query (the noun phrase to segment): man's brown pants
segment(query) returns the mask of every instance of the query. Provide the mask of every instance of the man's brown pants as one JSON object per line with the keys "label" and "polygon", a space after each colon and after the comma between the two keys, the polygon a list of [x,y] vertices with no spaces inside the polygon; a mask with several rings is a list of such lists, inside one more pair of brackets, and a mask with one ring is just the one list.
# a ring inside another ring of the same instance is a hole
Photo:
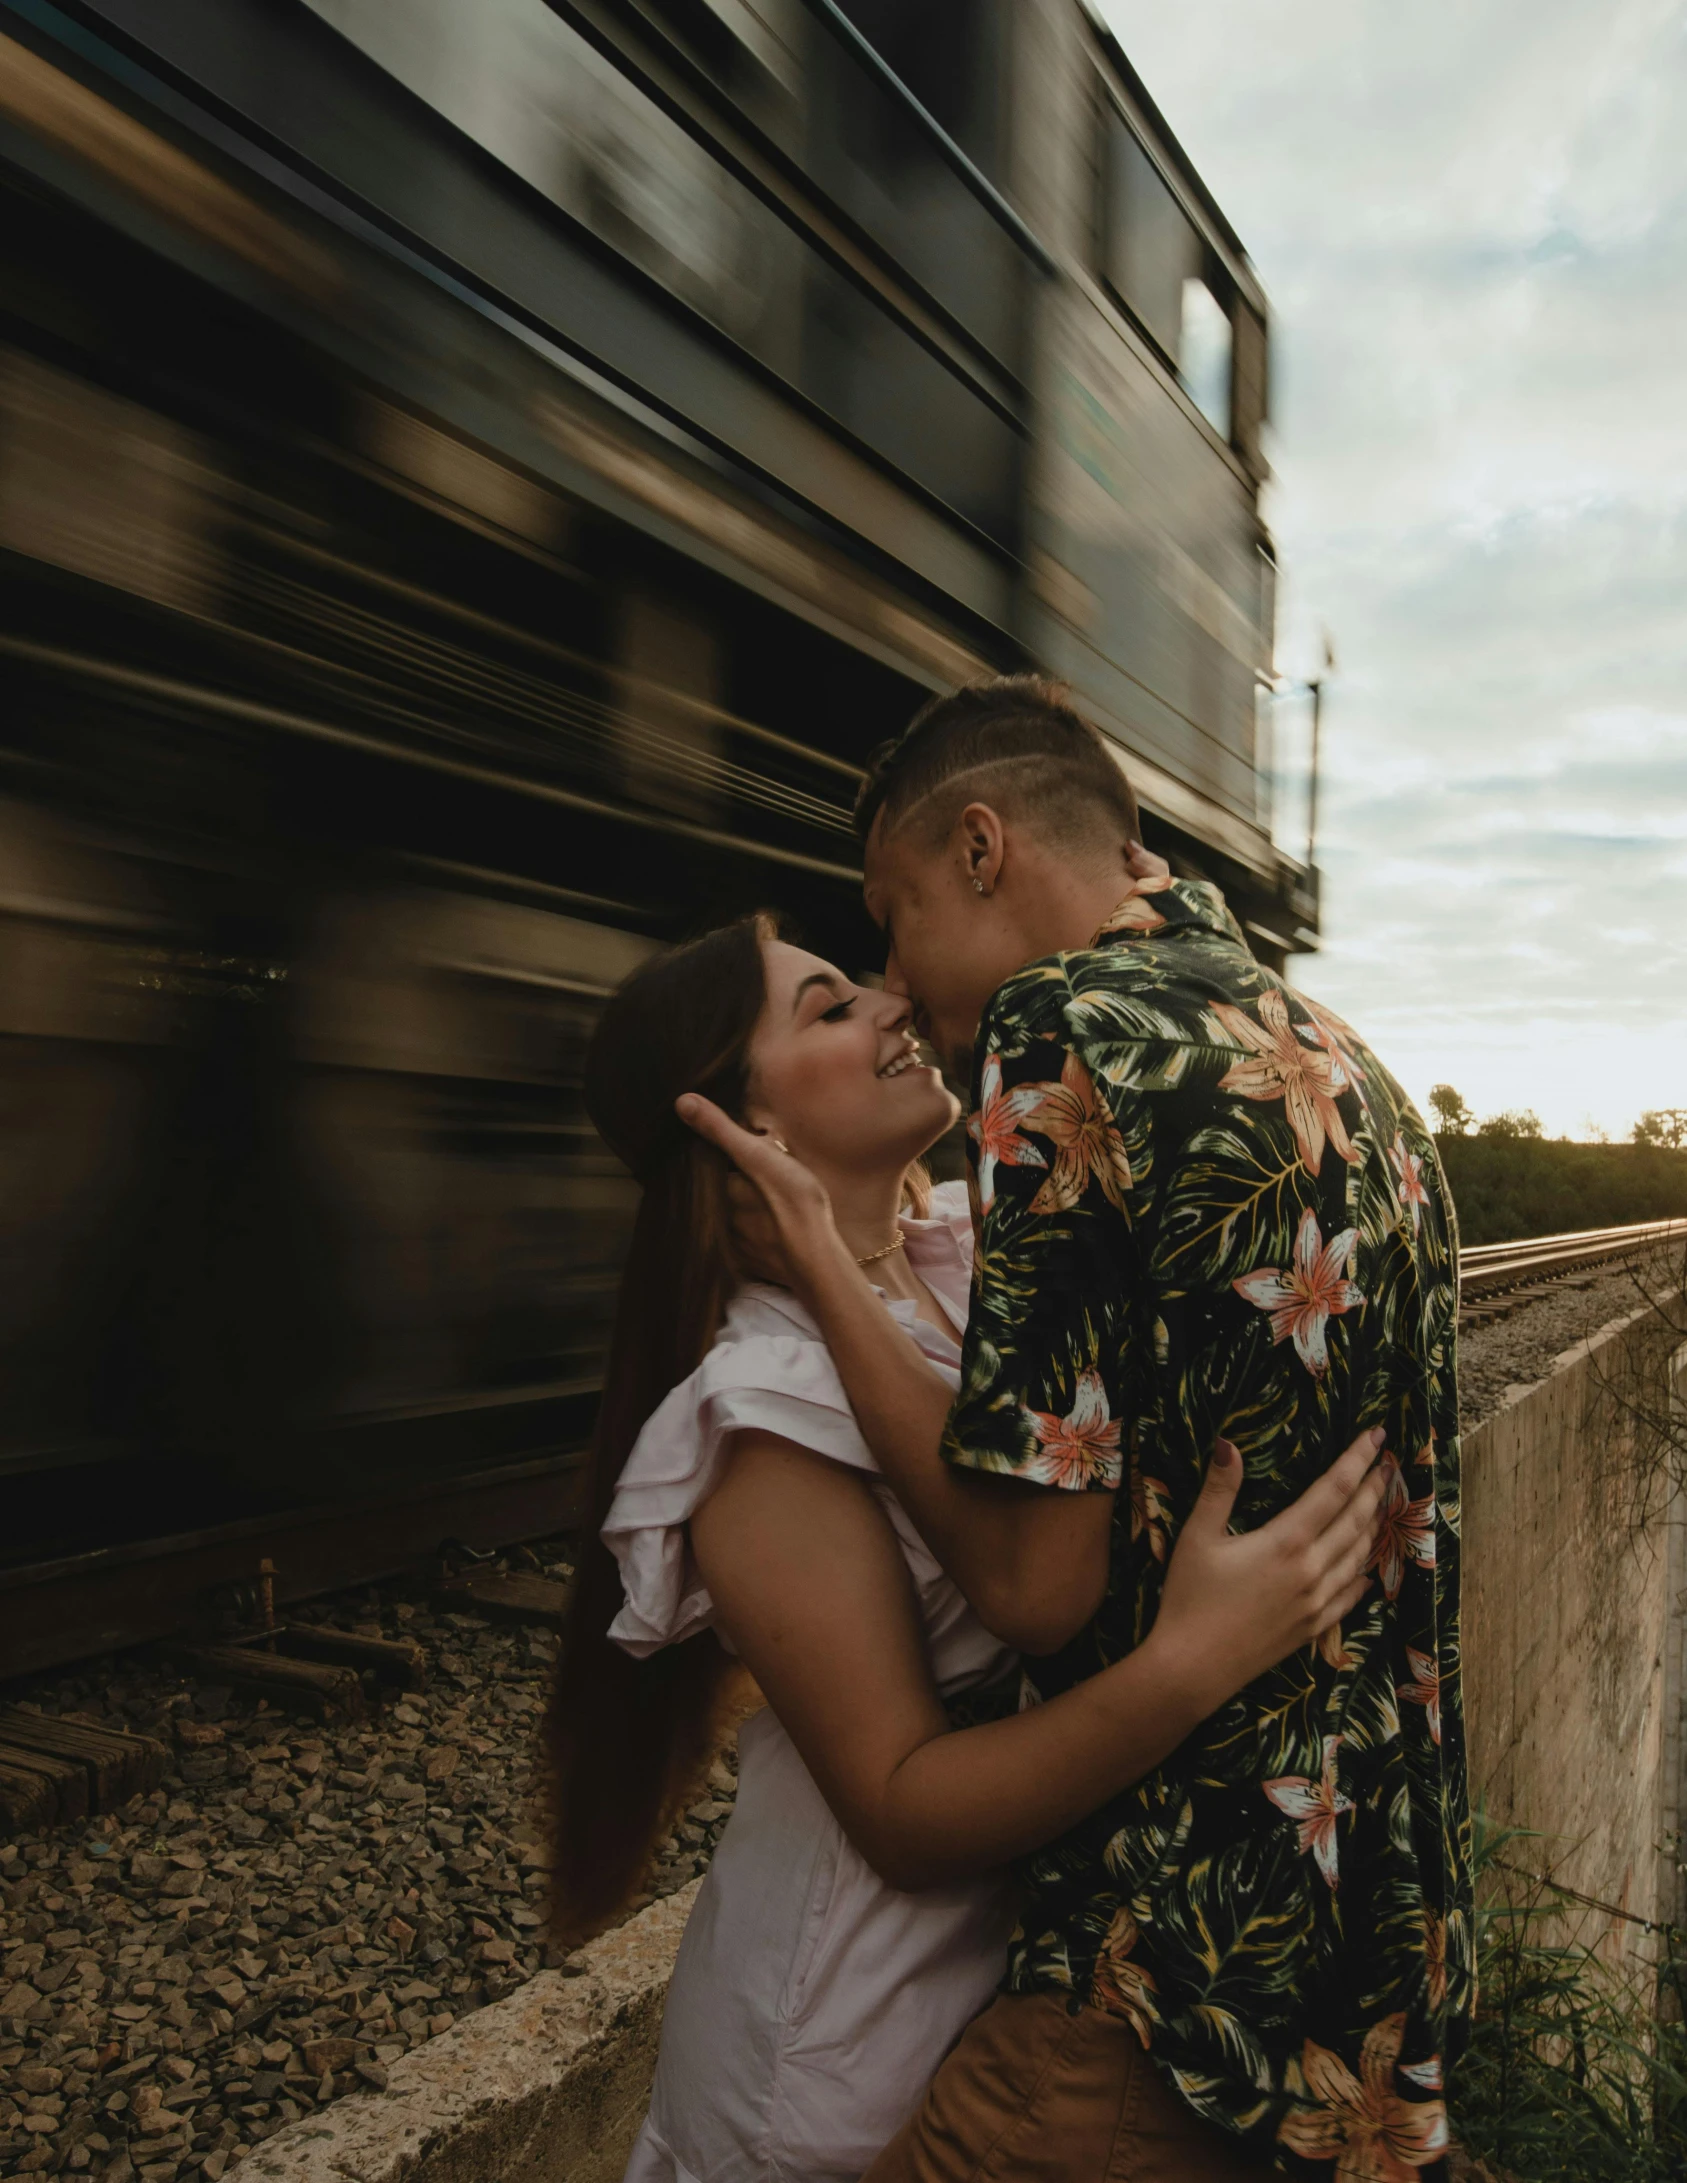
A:
{"label": "man's brown pants", "polygon": [[1039,1994],[1000,1996],[968,2028],[935,2077],[921,2108],[867,2171],[862,2183],[1261,2183],[1269,2163],[1195,2117],[1164,2083],[1127,2021],[1090,2007],[1071,2014],[1062,1996]]}

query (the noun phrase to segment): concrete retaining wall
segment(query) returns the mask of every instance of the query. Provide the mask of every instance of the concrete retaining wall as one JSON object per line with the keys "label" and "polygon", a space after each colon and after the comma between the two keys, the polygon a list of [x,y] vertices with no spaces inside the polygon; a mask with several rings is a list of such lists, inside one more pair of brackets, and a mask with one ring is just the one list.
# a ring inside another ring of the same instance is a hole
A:
{"label": "concrete retaining wall", "polygon": [[[1464,1438],[1462,1499],[1464,1688],[1473,1796],[1496,1824],[1535,1829],[1547,1839],[1515,1846],[1514,1859],[1639,1918],[1674,1923],[1686,1912],[1676,1845],[1684,1808],[1682,1713],[1687,1701],[1687,1536],[1681,1497],[1669,1492],[1656,1450],[1634,1428],[1631,1405],[1637,1398],[1657,1411],[1687,1359],[1672,1331],[1650,1312],[1638,1312],[1561,1356],[1548,1379],[1511,1390],[1501,1410]],[[1639,1926],[1609,1920],[1604,1947],[1612,1954],[1651,1953],[1653,1939]]]}
{"label": "concrete retaining wall", "polygon": [[236,2173],[266,2183],[617,2183],[645,2110],[668,1977],[698,1883],[654,1904],[583,1951],[583,1973],[542,1972],[508,1999],[486,2007],[392,2064],[385,2092],[354,2095],[284,2129],[249,2156]]}

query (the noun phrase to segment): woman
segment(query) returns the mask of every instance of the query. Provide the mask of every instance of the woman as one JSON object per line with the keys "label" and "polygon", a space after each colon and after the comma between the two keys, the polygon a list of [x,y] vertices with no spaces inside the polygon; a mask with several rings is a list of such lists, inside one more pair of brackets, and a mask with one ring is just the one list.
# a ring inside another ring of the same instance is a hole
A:
{"label": "woman", "polygon": [[878,1476],[816,1328],[789,1291],[735,1275],[724,1161],[676,1118],[675,1098],[695,1090],[796,1153],[828,1189],[835,1219],[886,1304],[885,1342],[913,1341],[948,1387],[956,1386],[973,1242],[961,1187],[927,1188],[916,1162],[956,1116],[937,1071],[921,1065],[902,1000],[855,985],[754,918],[643,966],[609,1003],[586,1064],[591,1117],[644,1186],[611,1345],[596,1451],[593,1515],[607,1545],[584,1553],[550,1724],[557,1807],[557,1916],[571,1938],[600,1923],[623,1902],[708,1744],[712,1702],[736,1654],[769,1700],[741,1732],[738,1802],[693,1911],[670,1989],[652,2105],[628,2171],[629,2183],[823,2182],[858,2176],[914,2108],[945,2052],[1000,1979],[1013,1913],[1004,1869],[1146,1773],[1232,1693],[1339,1619],[1361,1596],[1377,1504],[1369,1434],[1295,1508],[1245,1538],[1226,1532],[1242,1464],[1225,1442],[1171,1559],[1155,1628],[1132,1655],[1045,1706],[1011,1711],[1012,1656],[975,1618]]}

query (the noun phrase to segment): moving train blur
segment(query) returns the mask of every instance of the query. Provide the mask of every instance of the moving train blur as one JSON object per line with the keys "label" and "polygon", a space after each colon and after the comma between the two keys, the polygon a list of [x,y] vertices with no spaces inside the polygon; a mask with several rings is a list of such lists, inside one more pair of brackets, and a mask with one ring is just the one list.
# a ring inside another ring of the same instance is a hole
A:
{"label": "moving train blur", "polygon": [[1223,884],[1265,960],[1315,943],[1317,877],[1273,845],[1261,691],[1272,675],[1273,553],[1259,517],[1267,312],[1244,251],[1109,34],[1075,0],[0,0],[0,1189],[6,1232],[0,1303],[0,1675],[175,1626],[273,1550],[282,1597],[381,1571],[453,1534],[475,1544],[554,1530],[567,1518],[634,1191],[582,1114],[579,1063],[600,999],[650,947],[765,902],[854,969],[874,968],[848,811],[863,758],[934,689],[1028,663],[1062,674],[1120,746],[1160,848]]}

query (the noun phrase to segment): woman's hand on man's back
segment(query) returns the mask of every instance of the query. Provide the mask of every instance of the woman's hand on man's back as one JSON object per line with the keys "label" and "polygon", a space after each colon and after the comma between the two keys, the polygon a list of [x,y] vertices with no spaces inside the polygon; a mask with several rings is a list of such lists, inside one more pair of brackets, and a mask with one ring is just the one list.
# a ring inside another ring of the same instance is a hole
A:
{"label": "woman's hand on man's back", "polygon": [[1258,1676],[1337,1625],[1364,1597],[1386,1479],[1376,1464],[1386,1434],[1378,1428],[1365,1432],[1289,1507],[1253,1531],[1233,1534],[1228,1523],[1245,1473],[1239,1451],[1221,1439],[1200,1494],[1174,1546],[1150,1643],[1210,1698],[1210,1713]]}

